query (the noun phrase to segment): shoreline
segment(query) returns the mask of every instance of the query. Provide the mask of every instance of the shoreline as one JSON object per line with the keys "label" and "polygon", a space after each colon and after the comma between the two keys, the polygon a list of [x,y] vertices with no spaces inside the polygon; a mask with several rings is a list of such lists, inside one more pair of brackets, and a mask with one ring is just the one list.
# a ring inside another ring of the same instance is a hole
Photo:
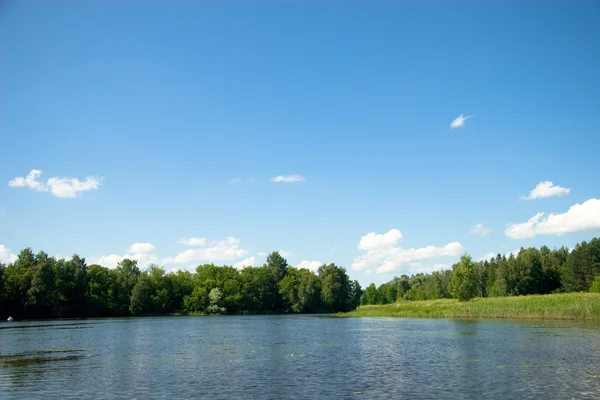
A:
{"label": "shoreline", "polygon": [[460,302],[454,299],[447,299],[412,301],[401,301],[393,304],[361,306],[350,312],[333,314],[337,317],[341,318],[362,317],[422,318],[439,319],[467,319],[528,320],[585,321],[600,321],[600,294],[592,293],[565,293],[559,294],[518,296],[487,298],[477,298],[470,301]]}

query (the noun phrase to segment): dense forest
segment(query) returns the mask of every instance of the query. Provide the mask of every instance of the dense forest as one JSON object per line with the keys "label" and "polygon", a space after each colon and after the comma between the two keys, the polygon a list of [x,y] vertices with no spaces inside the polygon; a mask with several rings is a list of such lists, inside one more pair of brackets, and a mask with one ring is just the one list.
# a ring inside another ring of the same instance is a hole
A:
{"label": "dense forest", "polygon": [[463,255],[458,263],[453,265],[451,270],[440,271],[429,274],[403,275],[377,287],[373,284],[365,288],[360,304],[387,304],[402,300],[430,300],[442,298],[456,298],[460,300],[468,300],[475,297],[491,297],[588,291],[600,292],[600,239],[595,238],[588,242],[580,243],[571,251],[564,247],[552,250],[545,246],[539,248],[521,248],[517,256],[511,254],[507,257],[499,254],[488,261],[474,262],[469,255]]}
{"label": "dense forest", "polygon": [[166,273],[164,269],[154,265],[141,272],[136,260],[123,259],[115,269],[86,264],[85,259],[75,255],[69,260],[53,258],[44,252],[34,254],[30,248],[22,250],[17,259],[7,266],[0,263],[0,318],[4,319],[9,315],[18,318],[89,317],[169,314],[250,314],[273,313],[326,313],[352,310],[361,304],[386,304],[401,301],[453,298],[465,301],[475,297],[491,297],[588,291],[600,292],[600,239],[596,238],[580,243],[571,251],[564,247],[552,250],[547,247],[521,249],[517,255],[498,255],[490,260],[474,262],[467,253],[449,270],[409,276],[403,275],[377,287],[373,283],[363,291],[357,281],[351,281],[345,269],[332,264],[322,265],[317,272],[291,267],[278,252],[270,253],[264,266],[239,269],[230,266],[200,265],[194,273],[187,271]]}
{"label": "dense forest", "polygon": [[263,267],[250,267],[239,270],[230,266],[200,265],[193,274],[187,271],[166,273],[162,268],[152,265],[146,270],[141,271],[135,260],[123,259],[114,270],[97,265],[86,265],[85,259],[75,255],[70,260],[56,259],[42,251],[35,255],[29,247],[21,251],[16,261],[7,266],[0,264],[0,318],[5,319],[10,315],[17,319],[36,318],[92,317],[169,314],[173,313],[194,314],[299,313],[348,311],[358,306],[362,293],[359,282],[350,280],[345,269],[332,264],[322,265],[316,274],[309,270],[290,267],[285,259],[277,252],[270,253]]}

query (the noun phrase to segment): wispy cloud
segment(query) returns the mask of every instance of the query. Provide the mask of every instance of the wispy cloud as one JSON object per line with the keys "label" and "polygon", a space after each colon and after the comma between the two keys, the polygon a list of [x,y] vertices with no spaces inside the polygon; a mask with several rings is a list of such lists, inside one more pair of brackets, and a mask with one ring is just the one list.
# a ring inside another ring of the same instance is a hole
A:
{"label": "wispy cloud", "polygon": [[305,181],[305,179],[303,176],[296,174],[292,175],[280,175],[273,178],[271,180],[275,183],[296,183]]}
{"label": "wispy cloud", "polygon": [[453,129],[458,128],[464,126],[465,121],[473,116],[463,116],[463,114],[461,114],[461,115],[451,122],[450,126],[452,130]]}
{"label": "wispy cloud", "polygon": [[75,198],[81,192],[98,189],[101,186],[102,178],[88,176],[83,182],[76,178],[69,178],[53,177],[48,179],[45,183],[38,180],[42,174],[42,170],[32,169],[26,177],[16,177],[10,180],[8,184],[11,187],[23,187],[38,191],[49,192],[56,197],[63,198]]}
{"label": "wispy cloud", "polygon": [[513,239],[524,239],[533,238],[540,235],[560,235],[569,233],[580,232],[596,229],[600,229],[600,200],[593,198],[582,203],[571,206],[567,212],[561,214],[551,213],[545,219],[543,212],[538,213],[528,220],[527,222],[510,225],[505,231],[505,235]]}
{"label": "wispy cloud", "polygon": [[484,223],[479,223],[475,225],[469,230],[469,233],[477,235],[484,237],[489,235],[492,231],[490,229],[486,227]]}
{"label": "wispy cloud", "polygon": [[563,196],[569,194],[571,189],[562,187],[557,185],[553,185],[552,181],[544,181],[537,184],[535,188],[529,193],[529,195],[524,197],[524,199],[529,200],[551,197],[556,196]]}

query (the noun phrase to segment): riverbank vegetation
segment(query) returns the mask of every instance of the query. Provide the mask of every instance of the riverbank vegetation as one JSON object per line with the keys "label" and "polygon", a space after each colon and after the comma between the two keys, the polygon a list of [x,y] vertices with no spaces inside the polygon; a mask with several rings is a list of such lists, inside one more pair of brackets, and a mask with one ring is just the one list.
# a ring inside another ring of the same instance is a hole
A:
{"label": "riverbank vegetation", "polygon": [[[600,292],[600,239],[595,238],[590,241],[580,243],[571,251],[565,247],[553,250],[544,245],[540,248],[521,248],[518,254],[498,255],[488,260],[474,262],[468,255],[464,255],[450,270],[438,271],[429,274],[403,275],[377,287],[373,283],[364,289],[361,305],[379,305],[405,301],[447,299],[453,298],[464,301],[474,298],[500,297],[575,292]],[[403,307],[409,306],[403,303]]]}
{"label": "riverbank vegetation", "polygon": [[377,305],[363,305],[350,312],[337,314],[337,316],[348,317],[383,317],[428,318],[499,318],[524,319],[588,320],[600,320],[600,293],[562,293],[558,294],[517,296],[506,297],[478,298],[465,302],[461,302],[456,299],[445,299],[414,301],[403,300],[393,304]]}
{"label": "riverbank vegetation", "polygon": [[267,256],[266,264],[260,267],[250,267],[239,270],[230,266],[200,265],[195,272],[182,271],[167,273],[159,266],[150,266],[147,270],[141,271],[135,260],[123,259],[114,270],[98,265],[87,265],[84,259],[76,255],[69,260],[57,259],[44,252],[34,254],[29,247],[21,251],[16,261],[6,266],[0,263],[0,318],[5,319],[11,314],[15,319],[119,316],[161,314],[216,314],[340,312],[352,310],[359,304],[362,292],[358,281],[351,281],[345,269],[332,264],[322,265],[317,272],[290,267],[285,259],[276,251]]}
{"label": "riverbank vegetation", "polygon": [[[4,319],[9,315],[18,318],[84,317],[173,314],[254,314],[277,313],[330,313],[350,311],[361,305],[352,315],[426,316],[437,317],[595,318],[598,314],[598,298],[580,292],[600,292],[600,239],[595,238],[588,242],[579,243],[572,251],[564,247],[552,251],[547,247],[521,249],[518,254],[500,255],[484,261],[474,261],[466,254],[450,269],[429,274],[403,275],[379,286],[372,284],[363,291],[357,281],[351,281],[345,269],[332,264],[321,265],[317,272],[291,267],[278,252],[270,253],[264,266],[239,269],[230,266],[200,265],[194,272],[184,271],[167,273],[155,264],[142,272],[135,260],[123,259],[114,270],[98,265],[87,265],[84,258],[74,255],[70,260],[56,259],[43,252],[35,254],[28,248],[20,252],[17,260],[7,266],[0,263],[0,318]],[[574,293],[569,295],[553,296],[562,293]]]}

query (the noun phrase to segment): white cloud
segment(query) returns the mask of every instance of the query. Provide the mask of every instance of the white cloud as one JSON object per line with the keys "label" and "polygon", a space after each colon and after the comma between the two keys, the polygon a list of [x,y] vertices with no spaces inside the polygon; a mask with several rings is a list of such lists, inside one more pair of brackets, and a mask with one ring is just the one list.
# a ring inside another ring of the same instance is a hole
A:
{"label": "white cloud", "polygon": [[489,261],[493,258],[496,258],[497,254],[504,255],[507,259],[511,254],[517,257],[520,251],[520,248],[514,250],[505,252],[489,253],[486,254],[477,260],[478,261]]}
{"label": "white cloud", "polygon": [[478,259],[478,261],[487,261],[491,260],[491,259],[496,257],[497,254],[491,252],[486,254],[485,255]]}
{"label": "white cloud", "polygon": [[252,256],[234,264],[233,267],[237,269],[242,269],[246,267],[253,267],[255,263],[256,257],[254,256]]}
{"label": "white cloud", "polygon": [[324,264],[319,261],[313,261],[303,260],[295,267],[299,269],[303,268],[311,270],[316,272],[321,265],[323,265]]}
{"label": "white cloud", "polygon": [[63,198],[75,198],[79,192],[94,190],[98,189],[101,185],[102,178],[88,176],[83,182],[76,178],[69,178],[53,177],[48,179],[46,183],[37,180],[42,174],[41,170],[32,169],[26,177],[16,177],[8,182],[10,187],[25,187],[39,191],[48,191],[56,197]]}
{"label": "white cloud", "polygon": [[276,183],[295,183],[304,181],[305,179],[303,176],[296,174],[292,175],[285,175],[287,176],[282,175],[272,178],[272,181]]}
{"label": "white cloud", "polygon": [[470,116],[463,116],[463,114],[461,114],[461,115],[451,122],[450,126],[452,130],[453,129],[458,128],[464,126],[464,122],[468,119],[472,117]]}
{"label": "white cloud", "polygon": [[29,174],[25,177],[16,177],[8,182],[9,187],[27,187],[35,190],[42,191],[47,191],[46,186],[42,183],[40,183],[37,179],[41,176],[42,172],[41,170],[32,169]]}
{"label": "white cloud", "polygon": [[369,233],[361,238],[358,247],[361,250],[371,250],[393,246],[397,244],[403,239],[403,235],[398,229],[392,229],[384,234],[377,234],[374,232]]}
{"label": "white cloud", "polygon": [[521,250],[521,248],[520,248],[513,250],[506,253],[505,256],[508,257],[511,255],[514,255],[514,257],[517,257],[519,254]]}
{"label": "white cloud", "polygon": [[403,267],[403,272],[408,275],[412,275],[421,273],[428,274],[433,273],[431,272],[438,271],[447,270],[452,268],[452,264],[446,263],[439,263],[431,265],[424,265],[419,262],[413,262],[408,264],[408,267]]}
{"label": "white cloud", "polygon": [[337,250],[337,246],[333,246],[330,250],[332,252],[336,251]]}
{"label": "white cloud", "polygon": [[416,248],[405,249],[398,246],[399,241],[402,239],[402,235],[398,229],[393,229],[385,234],[380,234],[370,233],[362,237],[357,248],[361,250],[366,250],[366,254],[356,257],[352,265],[352,269],[357,270],[366,270],[372,268],[376,268],[377,273],[392,272],[417,260],[428,259],[449,256],[457,256],[466,251],[461,244],[457,242],[450,243],[442,247],[430,246],[420,248]]}
{"label": "white cloud", "polygon": [[135,253],[129,251],[142,243],[134,243],[124,255],[113,254],[97,257],[93,257],[87,260],[88,265],[97,264],[112,269],[116,267],[118,263],[125,259],[138,260],[138,267],[141,269],[147,268],[149,264],[155,264],[158,262],[158,258],[156,254],[150,254],[144,251]]}
{"label": "white cloud", "polygon": [[294,255],[294,253],[290,251],[280,250],[279,249],[279,254],[283,257],[290,257]]}
{"label": "white cloud", "polygon": [[68,198],[73,198],[77,197],[77,193],[80,192],[99,189],[101,183],[101,179],[96,177],[87,177],[84,181],[80,181],[76,178],[62,178],[55,177],[48,179],[47,184],[51,192],[55,197]]}
{"label": "white cloud", "polygon": [[258,251],[257,256],[259,256],[263,257],[267,255],[265,252],[259,252]]}
{"label": "white cloud", "polygon": [[513,239],[524,239],[533,238],[540,235],[560,235],[570,233],[586,231],[600,228],[600,200],[593,198],[581,204],[576,204],[570,207],[566,213],[558,214],[553,213],[549,214],[547,218],[543,218],[544,213],[542,212],[536,214],[526,222],[512,225],[505,230],[505,235]]}
{"label": "white cloud", "polygon": [[8,264],[13,262],[16,261],[17,257],[16,255],[12,253],[10,249],[5,246],[0,244],[0,262],[4,264]]}
{"label": "white cloud", "polygon": [[163,259],[164,264],[185,264],[197,261],[213,262],[220,261],[229,261],[244,257],[247,253],[247,251],[239,248],[239,239],[234,237],[230,237],[221,241],[212,241],[208,246],[188,249],[179,253],[174,257]]}
{"label": "white cloud", "polygon": [[146,242],[142,242],[138,243],[134,243],[128,250],[128,252],[133,253],[147,253],[155,250],[156,248],[153,244]]}
{"label": "white cloud", "polygon": [[552,181],[544,181],[537,184],[535,188],[530,192],[528,196],[524,197],[525,199],[530,200],[555,196],[563,196],[569,194],[571,189],[562,187],[557,185],[553,185]]}
{"label": "white cloud", "polygon": [[184,244],[183,245],[194,247],[192,246],[203,246],[207,243],[205,238],[185,238],[183,237],[178,240],[179,245],[180,244]]}
{"label": "white cloud", "polygon": [[469,232],[472,234],[475,234],[483,237],[488,236],[491,232],[492,231],[483,224],[485,223],[478,223],[471,228]]}

